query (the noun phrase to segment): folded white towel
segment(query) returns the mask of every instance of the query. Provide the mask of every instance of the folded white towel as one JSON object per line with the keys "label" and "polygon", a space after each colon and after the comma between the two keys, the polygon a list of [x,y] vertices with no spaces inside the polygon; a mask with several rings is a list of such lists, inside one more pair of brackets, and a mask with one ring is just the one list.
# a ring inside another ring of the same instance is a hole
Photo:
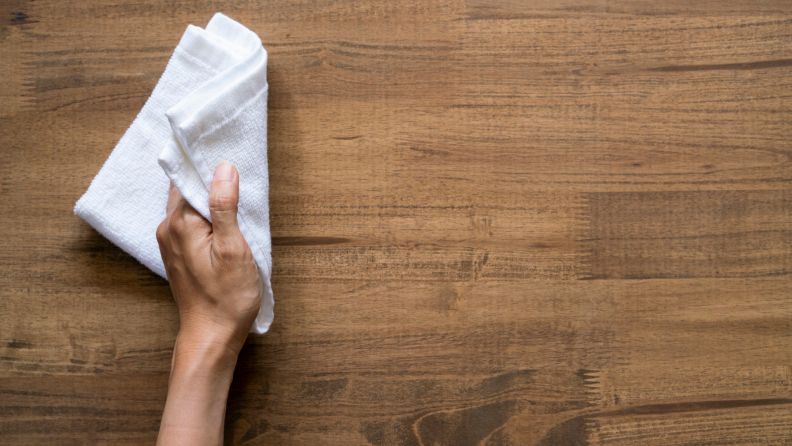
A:
{"label": "folded white towel", "polygon": [[272,268],[268,197],[267,135],[267,108],[268,86],[266,78],[267,55],[258,36],[240,24],[218,12],[204,29],[189,25],[148,101],[76,205],[75,212],[102,234],[162,277],[167,277],[154,232],[164,217],[170,179],[189,203],[209,221],[208,197],[215,166],[222,160],[230,161],[239,171],[240,197],[238,218],[240,229],[251,249],[259,270],[262,300],[260,310],[251,331],[260,334],[267,331],[273,319],[273,298],[270,280]]}

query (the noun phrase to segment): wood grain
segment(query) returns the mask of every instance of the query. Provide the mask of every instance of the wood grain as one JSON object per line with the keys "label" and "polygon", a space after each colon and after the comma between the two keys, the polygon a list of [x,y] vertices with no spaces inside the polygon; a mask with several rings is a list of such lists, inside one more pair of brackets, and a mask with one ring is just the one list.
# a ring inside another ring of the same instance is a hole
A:
{"label": "wood grain", "polygon": [[149,96],[187,24],[203,25],[219,10],[259,33],[269,53],[269,151],[276,319],[269,334],[249,339],[240,357],[225,419],[227,444],[430,445],[787,444],[792,443],[792,149],[792,17],[792,3],[779,1],[470,0],[466,1],[137,1],[11,0],[0,3],[0,339],[0,444],[142,444],[156,439],[178,320],[168,285],[72,214],[73,206]]}

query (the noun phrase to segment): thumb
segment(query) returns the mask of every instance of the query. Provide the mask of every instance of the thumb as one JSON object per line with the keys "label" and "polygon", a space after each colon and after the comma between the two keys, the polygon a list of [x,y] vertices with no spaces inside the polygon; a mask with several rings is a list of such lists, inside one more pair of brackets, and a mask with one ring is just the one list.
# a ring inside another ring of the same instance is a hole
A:
{"label": "thumb", "polygon": [[216,167],[209,195],[209,208],[212,221],[213,233],[221,238],[228,238],[236,235],[240,232],[237,221],[237,217],[239,194],[239,177],[236,169],[230,162],[222,161]]}

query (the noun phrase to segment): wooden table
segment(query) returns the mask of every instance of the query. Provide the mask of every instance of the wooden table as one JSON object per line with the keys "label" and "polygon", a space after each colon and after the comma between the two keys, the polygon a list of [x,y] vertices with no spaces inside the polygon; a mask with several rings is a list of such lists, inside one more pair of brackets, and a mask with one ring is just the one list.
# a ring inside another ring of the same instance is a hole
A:
{"label": "wooden table", "polygon": [[0,6],[0,432],[1,444],[127,444],[152,442],[157,436],[178,320],[168,284],[107,241],[71,211],[150,94],[187,24],[203,26],[219,10],[257,32],[269,53],[269,150],[276,320],[269,334],[250,338],[240,357],[226,418],[227,443],[285,445],[775,444],[792,442],[792,2],[775,1],[480,0],[308,1],[10,0]]}

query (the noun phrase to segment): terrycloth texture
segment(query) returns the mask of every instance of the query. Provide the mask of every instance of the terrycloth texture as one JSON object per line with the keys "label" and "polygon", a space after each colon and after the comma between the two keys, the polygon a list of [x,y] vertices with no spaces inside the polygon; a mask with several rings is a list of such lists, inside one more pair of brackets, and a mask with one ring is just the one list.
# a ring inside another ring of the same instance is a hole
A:
{"label": "terrycloth texture", "polygon": [[154,232],[164,217],[170,179],[189,203],[209,221],[208,195],[216,165],[223,160],[232,162],[239,171],[240,195],[238,219],[241,231],[251,248],[259,270],[262,297],[261,308],[251,331],[261,334],[267,331],[273,319],[273,298],[270,281],[272,267],[268,199],[267,130],[267,108],[268,86],[266,78],[267,54],[255,33],[218,12],[204,29],[189,25],[152,94],[134,122],[121,139],[83,197],[76,204],[75,213],[92,225],[95,229],[162,277],[167,277]]}

